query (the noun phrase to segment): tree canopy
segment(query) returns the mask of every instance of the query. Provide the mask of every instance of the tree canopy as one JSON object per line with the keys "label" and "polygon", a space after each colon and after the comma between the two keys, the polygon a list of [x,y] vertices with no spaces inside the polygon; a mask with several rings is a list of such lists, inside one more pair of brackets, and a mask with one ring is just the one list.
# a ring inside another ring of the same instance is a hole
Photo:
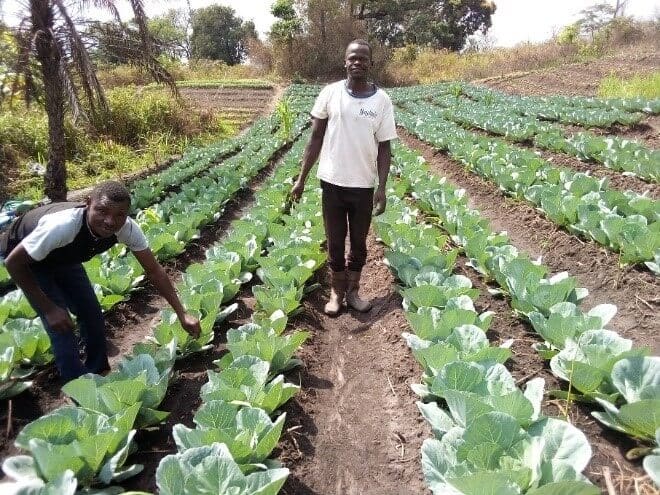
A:
{"label": "tree canopy", "polygon": [[496,8],[493,2],[482,0],[367,0],[352,2],[352,14],[355,18],[366,22],[368,32],[375,38],[388,45],[398,47],[407,44],[427,45],[436,48],[444,48],[457,51],[463,47],[468,37],[477,32],[485,33],[492,25],[491,18]]}
{"label": "tree canopy", "polygon": [[311,0],[278,0],[272,5],[271,13],[278,18],[271,31],[271,37],[276,40],[291,39],[293,36],[332,29],[327,19],[344,19],[358,22],[369,37],[377,40],[389,47],[399,47],[409,44],[423,45],[457,51],[463,48],[469,36],[476,33],[486,33],[492,24],[492,17],[496,9],[494,2],[487,0],[331,0],[324,1]]}
{"label": "tree canopy", "polygon": [[234,9],[226,6],[215,5],[193,11],[192,21],[191,52],[192,58],[200,58],[216,60],[221,60],[230,65],[239,64],[247,54],[247,43],[250,38],[258,38],[253,21],[244,21],[236,15]]}

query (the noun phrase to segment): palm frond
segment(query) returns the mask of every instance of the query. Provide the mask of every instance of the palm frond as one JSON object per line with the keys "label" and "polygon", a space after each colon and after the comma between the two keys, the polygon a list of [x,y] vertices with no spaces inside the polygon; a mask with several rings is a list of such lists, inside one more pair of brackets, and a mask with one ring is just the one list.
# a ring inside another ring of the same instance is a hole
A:
{"label": "palm frond", "polygon": [[37,98],[37,89],[33,72],[33,66],[31,62],[33,47],[33,37],[28,27],[29,19],[23,19],[13,34],[17,47],[17,55],[12,68],[14,74],[11,87],[11,94],[16,95],[23,89],[23,98],[28,108]]}
{"label": "palm frond", "polygon": [[[77,70],[81,86],[89,103],[92,114],[103,113],[108,113],[108,105],[101,85],[96,75],[95,69],[91,61],[86,47],[76,27],[61,0],[53,0],[58,8],[59,13],[65,24],[66,28],[67,42],[71,59]],[[74,113],[74,121],[76,118],[76,113]],[[70,77],[66,78],[71,81]]]}
{"label": "palm frond", "polygon": [[69,73],[66,62],[65,57],[62,57],[59,69],[63,89],[65,97],[68,101],[74,123],[81,117],[88,121],[87,116],[81,106],[80,103],[75,85],[72,80]]}
{"label": "palm frond", "polygon": [[116,0],[82,0],[81,4],[83,8],[87,8],[91,5],[97,8],[105,10],[111,13],[116,22],[121,23],[121,18],[118,10],[116,7]]}

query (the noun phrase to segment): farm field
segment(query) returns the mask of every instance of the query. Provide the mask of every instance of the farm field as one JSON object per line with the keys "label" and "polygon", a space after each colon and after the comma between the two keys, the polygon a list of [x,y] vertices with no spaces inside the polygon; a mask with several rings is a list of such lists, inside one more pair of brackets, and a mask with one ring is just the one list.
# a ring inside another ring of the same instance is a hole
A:
{"label": "farm field", "polygon": [[[562,89],[572,68],[482,82],[391,89],[401,138],[394,148],[387,212],[374,220],[361,292],[375,307],[365,315],[347,311],[332,319],[322,312],[328,293],[319,191],[311,179],[299,204],[286,202],[308,136],[308,112],[320,87],[294,85],[286,90],[291,114],[261,118],[241,136],[186,155],[167,169],[132,184],[135,212],[159,258],[202,321],[203,335],[193,340],[171,321],[165,302],[143,283],[138,269],[120,252],[112,252],[87,267],[104,306],[114,371],[106,381],[79,380],[60,391],[42,330],[0,269],[1,383],[0,424],[6,426],[0,444],[5,474],[42,473],[58,493],[72,493],[73,480],[64,467],[75,470],[79,486],[108,484],[151,493],[186,493],[219,483],[216,468],[248,493],[327,494],[487,493],[528,494],[657,493],[659,455],[660,381],[659,343],[660,275],[658,100],[604,101],[589,99],[604,67],[581,72],[579,84]],[[247,100],[256,114],[274,109],[269,89],[232,89],[228,109]],[[215,89],[185,88],[181,93],[201,106],[223,99]],[[100,426],[86,435],[115,435],[101,447],[79,433],[93,423]],[[52,418],[51,412],[74,402],[87,409]],[[656,64],[658,59],[633,60],[625,70]],[[648,448],[632,461],[626,455],[637,447]],[[21,377],[30,364],[38,366],[35,374]]]}
{"label": "farm field", "polygon": [[256,118],[272,111],[271,102],[277,101],[281,93],[277,88],[263,87],[249,87],[245,88],[225,87],[180,87],[180,95],[193,106],[200,109],[212,111],[231,124],[237,126],[237,128],[242,129]]}

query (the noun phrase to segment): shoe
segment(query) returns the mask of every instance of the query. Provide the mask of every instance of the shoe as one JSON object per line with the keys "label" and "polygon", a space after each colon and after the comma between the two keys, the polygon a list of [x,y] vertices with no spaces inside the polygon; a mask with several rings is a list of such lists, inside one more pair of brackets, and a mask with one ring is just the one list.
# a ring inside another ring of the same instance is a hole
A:
{"label": "shoe", "polygon": [[370,310],[372,306],[370,301],[361,300],[358,294],[359,290],[359,285],[361,276],[361,272],[348,270],[347,275],[347,280],[346,301],[349,306],[360,312],[366,312]]}
{"label": "shoe", "polygon": [[331,316],[337,315],[341,309],[343,303],[346,290],[346,272],[344,271],[336,272],[330,269],[331,281],[331,289],[330,298],[324,309],[325,313]]}

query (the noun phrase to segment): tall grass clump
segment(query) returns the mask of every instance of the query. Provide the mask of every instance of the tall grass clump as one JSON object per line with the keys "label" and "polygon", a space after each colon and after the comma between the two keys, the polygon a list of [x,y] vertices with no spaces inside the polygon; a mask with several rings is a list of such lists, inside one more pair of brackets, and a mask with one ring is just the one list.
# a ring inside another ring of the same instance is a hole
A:
{"label": "tall grass clump", "polygon": [[660,70],[650,74],[644,75],[638,75],[629,79],[625,79],[612,75],[605,78],[600,82],[597,93],[599,97],[608,98],[621,97],[625,98],[640,97],[652,99],[653,98],[660,98]]}
{"label": "tall grass clump", "polygon": [[170,95],[164,91],[143,91],[133,86],[128,87],[114,88],[106,93],[110,114],[93,123],[100,133],[112,138],[120,143],[134,146],[144,142],[149,135],[155,133],[169,133],[175,135],[185,135],[190,127],[195,126],[195,122],[190,120],[188,112]]}
{"label": "tall grass clump", "polygon": [[[23,104],[19,104],[10,109],[6,109],[0,112],[0,169],[7,170],[15,168],[22,162],[29,161],[45,164],[48,154],[48,124],[46,115],[42,110],[35,107],[28,109]],[[84,129],[77,126],[69,119],[65,119],[65,144],[67,156],[74,158],[85,155],[91,142]]]}
{"label": "tall grass clump", "polygon": [[[218,114],[205,110],[195,110],[185,106],[164,89],[145,89],[132,87],[115,88],[106,92],[110,114],[90,122],[83,119],[74,124],[67,116],[65,123],[67,185],[70,190],[83,188],[103,180],[142,170],[163,162],[173,155],[181,154],[187,146],[202,146],[234,134],[238,130]],[[43,183],[39,170],[44,168],[48,157],[47,137],[48,133],[47,118],[43,109],[35,106],[29,109],[18,103],[13,109],[4,108],[0,113],[0,190],[0,204],[7,196],[41,199]]]}
{"label": "tall grass clump", "polygon": [[426,84],[440,81],[481,79],[516,72],[527,71],[557,66],[576,59],[579,51],[578,47],[570,44],[562,44],[552,41],[540,44],[524,43],[512,48],[495,48],[480,52],[467,52],[461,53],[424,47],[410,46],[394,50],[387,68],[387,82],[395,85],[404,85],[421,83]]}

